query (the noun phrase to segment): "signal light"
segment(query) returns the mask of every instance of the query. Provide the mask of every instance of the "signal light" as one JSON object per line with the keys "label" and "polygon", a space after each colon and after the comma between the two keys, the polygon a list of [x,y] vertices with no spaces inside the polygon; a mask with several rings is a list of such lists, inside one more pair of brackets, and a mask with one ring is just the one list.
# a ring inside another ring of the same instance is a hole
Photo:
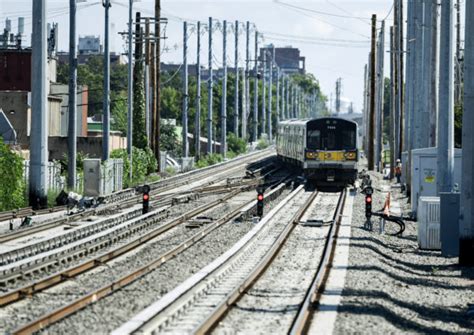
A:
{"label": "signal light", "polygon": [[365,202],[365,210],[366,218],[369,219],[371,218],[372,214],[372,196],[370,195],[366,195]]}
{"label": "signal light", "polygon": [[261,217],[263,216],[264,200],[264,196],[263,191],[258,191],[257,200],[257,216]]}
{"label": "signal light", "polygon": [[142,199],[142,214],[144,214],[148,213],[149,209],[149,203],[150,195],[149,197],[150,187],[147,185],[145,185],[142,189],[143,194]]}

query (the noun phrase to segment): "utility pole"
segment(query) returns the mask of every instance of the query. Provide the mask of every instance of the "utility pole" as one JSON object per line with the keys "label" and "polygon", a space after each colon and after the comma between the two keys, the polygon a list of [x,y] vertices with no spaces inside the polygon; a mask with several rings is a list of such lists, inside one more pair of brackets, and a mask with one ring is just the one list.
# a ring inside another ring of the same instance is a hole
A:
{"label": "utility pole", "polygon": [[405,135],[404,122],[405,117],[406,119],[405,113],[404,72],[404,26],[403,1],[397,0],[399,4],[399,11],[398,9],[399,19],[398,31],[399,45],[398,49],[399,51],[398,71],[399,99],[399,129],[397,129],[398,135],[398,144],[397,149],[398,153],[397,158],[401,160],[401,154],[403,151],[403,140]]}
{"label": "utility pole", "polygon": [[258,33],[259,32],[255,31],[255,49],[254,53],[255,53],[254,75],[254,93],[253,124],[253,135],[252,142],[256,142],[258,138]]}
{"label": "utility pole", "polygon": [[276,116],[277,126],[280,121],[281,117],[280,112],[280,70],[276,61],[276,52],[274,47],[273,50],[273,61],[275,65],[276,79]]}
{"label": "utility pole", "polygon": [[341,83],[342,79],[341,78],[337,78],[336,83],[336,93],[335,91],[336,97],[335,106],[337,116],[340,112],[341,102],[340,97],[341,99]]}
{"label": "utility pole", "polygon": [[151,126],[150,119],[150,109],[151,111],[150,104],[150,21],[148,17],[145,20],[145,122],[147,142],[147,146],[150,147],[151,143],[150,142],[151,131],[150,126]]}
{"label": "utility pole", "polygon": [[185,20],[183,23],[183,96],[182,125],[183,129],[182,133],[183,155],[186,159],[189,155],[188,134],[188,98],[189,100],[188,93],[188,76],[187,53],[187,42],[188,38],[187,29],[187,23]]}
{"label": "utility pole", "polygon": [[[129,11],[128,34],[128,120],[127,143],[127,148],[129,159],[129,175],[130,181],[132,180],[133,170],[132,158],[133,158],[133,117],[133,0],[129,0]],[[107,43],[107,53],[108,67],[110,67],[110,58],[108,50],[108,40]],[[110,103],[110,99],[108,98],[108,113],[109,114]],[[109,39],[108,33],[106,36],[107,40]],[[108,84],[110,87],[110,78],[108,78],[109,82]],[[109,150],[107,147],[107,153]],[[106,122],[109,123],[109,120]],[[106,135],[109,137],[109,134]]]}
{"label": "utility pole", "polygon": [[462,59],[461,54],[461,7],[460,0],[456,0],[456,56],[455,69],[456,67],[455,76],[455,106],[462,105],[462,91],[461,87],[462,79],[462,68],[461,63]]}
{"label": "utility pole", "polygon": [[383,170],[383,116],[384,94],[384,69],[385,47],[385,21],[382,21],[380,35],[379,40],[379,44],[377,66],[378,70],[377,77],[377,94],[376,101],[377,105],[376,107],[377,111],[376,120],[377,127],[376,132],[377,133],[376,164],[378,164],[379,170],[381,173]]}
{"label": "utility pole", "polygon": [[291,118],[290,109],[290,87],[289,78],[286,78],[285,93],[286,93],[285,110],[285,115],[286,119],[290,119]]}
{"label": "utility pole", "polygon": [[375,128],[375,95],[376,71],[375,67],[376,63],[376,49],[375,51],[376,43],[376,16],[375,13],[372,17],[372,25],[371,48],[371,56],[370,69],[371,73],[370,84],[370,106],[369,129],[369,137],[368,142],[369,146],[368,159],[368,169],[373,172],[374,168],[374,140],[375,136],[374,132]]}
{"label": "utility pole", "polygon": [[417,55],[420,51],[417,47],[416,35],[417,29],[417,5],[414,0],[409,0],[407,10],[407,56],[406,79],[406,105],[405,128],[404,146],[405,150],[408,154],[408,159],[404,163],[406,166],[405,171],[408,171],[405,179],[407,186],[407,195],[410,195],[411,175],[411,151],[415,146],[415,131],[416,123],[415,114],[417,110],[416,95],[416,84],[415,82],[419,69],[415,72]]}
{"label": "utility pole", "polygon": [[157,107],[156,90],[156,79],[157,81],[156,72],[156,33],[155,38],[151,40],[150,45],[150,59],[151,57],[150,66],[150,94],[151,98],[150,125],[151,132],[150,133],[150,145],[153,152],[156,158],[156,153],[155,149],[157,145],[156,130]]}
{"label": "utility pole", "polygon": [[393,47],[393,57],[394,55],[393,63],[394,61],[393,68],[394,102],[394,128],[395,126],[394,139],[395,142],[394,147],[395,154],[394,158],[398,158],[401,154],[399,151],[401,138],[399,133],[402,122],[401,115],[401,107],[400,90],[401,86],[400,79],[400,41],[400,31],[399,27],[403,23],[399,20],[400,18],[399,12],[400,6],[400,0],[395,0],[394,9],[394,23],[393,32],[394,36]]}
{"label": "utility pole", "polygon": [[197,84],[196,111],[195,116],[195,153],[196,161],[200,160],[200,154],[201,148],[200,144],[201,130],[201,120],[200,122],[201,114],[201,67],[200,63],[201,43],[201,23],[199,20],[197,23],[197,58],[196,62]]}
{"label": "utility pole", "polygon": [[392,180],[394,176],[395,162],[396,153],[395,150],[395,140],[396,134],[395,113],[396,108],[395,97],[395,82],[396,78],[395,73],[395,67],[396,51],[397,49],[395,45],[394,26],[391,26],[390,29],[390,85],[390,97],[389,132],[390,159],[390,180]]}
{"label": "utility pole", "polygon": [[269,57],[271,57],[271,58],[268,63],[269,70],[268,73],[269,78],[268,87],[268,101],[267,120],[267,128],[268,138],[271,143],[272,139],[272,118],[273,106],[272,102],[273,98],[273,61],[274,47],[272,48],[273,52]]}
{"label": "utility pole", "polygon": [[474,1],[465,1],[466,12],[465,27],[465,52],[464,59],[465,65],[464,88],[463,137],[462,138],[463,147],[462,168],[462,185],[461,190],[460,225],[459,264],[463,266],[474,266],[474,199],[472,195],[474,194],[474,183],[473,174],[474,158],[473,154],[474,148],[474,132],[471,130],[474,129]]}
{"label": "utility pole", "polygon": [[[422,132],[421,128],[423,124],[422,111],[424,101],[422,89],[423,81],[423,75],[424,67],[422,66],[423,60],[423,4],[419,1],[414,1],[414,16],[415,14],[414,23],[414,43],[413,47],[415,51],[414,63],[413,67],[414,73],[414,81],[413,86],[414,98],[413,96],[414,106],[413,115],[414,121],[412,129],[412,141],[413,145],[410,149],[417,149],[424,146],[421,142]],[[425,121],[424,128],[429,123],[429,119]]]}
{"label": "utility pole", "polygon": [[241,125],[242,129],[241,134],[242,132],[242,137],[246,142],[248,141],[247,136],[247,124],[248,116],[250,112],[250,84],[249,80],[250,52],[250,23],[248,20],[246,23],[246,52],[245,75],[245,112],[242,113],[242,120]]}
{"label": "utility pole", "polygon": [[[104,0],[103,5],[105,8],[105,20],[104,43],[104,89],[103,112],[103,155],[102,159],[104,161],[109,159],[109,147],[110,125],[110,66],[109,43],[109,10],[111,6],[110,0]],[[130,98],[131,86],[129,80],[129,94],[128,98],[130,103]],[[129,68],[129,78],[131,78],[131,72]],[[130,51],[128,56],[131,57]],[[126,135],[129,137],[129,134]]]}
{"label": "utility pole", "polygon": [[155,64],[156,78],[155,91],[154,93],[156,105],[155,106],[155,119],[154,126],[155,130],[154,134],[155,138],[155,146],[154,151],[158,164],[158,171],[162,171],[161,160],[160,144],[161,132],[160,128],[161,120],[161,112],[160,114],[161,107],[160,103],[161,99],[161,91],[160,87],[161,81],[161,18],[161,0],[155,0],[155,54],[156,66]]}
{"label": "utility pole", "polygon": [[243,79],[242,82],[242,91],[241,106],[242,112],[240,113],[241,115],[241,124],[242,134],[241,138],[245,141],[245,144],[247,141],[247,130],[246,132],[247,124],[248,107],[247,103],[248,99],[247,96],[248,90],[247,85],[248,83],[246,79],[246,73],[245,68],[241,68],[241,75]]}
{"label": "utility pole", "polygon": [[[285,77],[282,73],[281,76],[281,84],[280,82],[281,88],[281,94],[280,98],[281,104],[280,110],[281,116],[280,115],[281,120],[286,120],[285,111]],[[280,73],[280,70],[279,71]]]}
{"label": "utility pole", "polygon": [[298,118],[297,107],[298,109],[297,100],[297,89],[296,85],[293,85],[292,100],[292,104],[293,104],[292,108],[294,117],[295,119]]}
{"label": "utility pole", "polygon": [[262,55],[262,109],[261,128],[261,133],[265,133],[266,119],[266,49],[265,47],[261,50],[263,50]]}
{"label": "utility pole", "polygon": [[221,140],[220,151],[225,159],[227,147],[226,138],[227,126],[226,122],[227,112],[227,22],[225,19],[223,22],[223,73],[222,94],[221,117]]}
{"label": "utility pole", "polygon": [[208,31],[209,35],[209,40],[208,57],[209,67],[208,72],[209,70],[208,89],[208,106],[207,129],[207,136],[208,140],[207,145],[207,153],[212,155],[213,151],[212,141],[213,139],[213,82],[212,59],[212,40],[213,26],[212,17],[209,17]]}
{"label": "utility pole", "polygon": [[[368,106],[367,98],[368,86],[368,82],[367,78],[368,74],[368,66],[369,65],[365,64],[364,69],[364,83],[363,104],[363,118],[365,126],[365,128],[367,128],[368,122],[367,123],[368,117],[368,112],[367,114]],[[366,139],[367,135],[366,133],[366,129],[364,129],[363,140],[363,150],[367,152]]]}
{"label": "utility pole", "polygon": [[368,57],[367,67],[368,67],[366,82],[367,87],[366,98],[365,96],[366,102],[366,115],[365,122],[366,120],[365,129],[365,151],[367,159],[368,159],[369,147],[369,141],[370,135],[369,137],[370,125],[370,102],[371,90],[370,92],[371,87],[370,83],[372,74],[371,73],[371,64],[372,54],[373,53],[369,52]]}
{"label": "utility pole", "polygon": [[441,20],[440,43],[440,82],[444,84],[439,86],[439,110],[437,127],[438,137],[438,143],[437,148],[438,152],[437,167],[437,188],[438,194],[441,192],[451,192],[453,185],[454,163],[454,52],[453,48],[454,32],[453,12],[454,8],[453,4],[453,0],[441,0]]}
{"label": "utility pole", "polygon": [[77,91],[77,71],[76,48],[76,11],[77,9],[76,0],[70,0],[70,16],[69,47],[69,89],[68,112],[68,122],[69,120],[68,129],[68,189],[74,189],[76,185],[76,165],[77,143],[76,141],[77,137],[77,109],[76,105]]}
{"label": "utility pole", "polygon": [[36,78],[32,82],[32,90],[31,94],[32,100],[30,143],[29,195],[29,202],[33,209],[40,209],[47,208],[48,150],[48,120],[47,97],[47,45],[46,22],[46,0],[35,0],[32,5],[33,17],[32,40],[32,78]]}
{"label": "utility pole", "polygon": [[235,24],[234,30],[235,38],[235,64],[234,62],[235,70],[234,68],[235,77],[234,110],[234,133],[236,137],[239,137],[239,76],[238,59],[239,55],[238,50],[239,40],[238,35],[239,37],[239,23],[236,19]]}

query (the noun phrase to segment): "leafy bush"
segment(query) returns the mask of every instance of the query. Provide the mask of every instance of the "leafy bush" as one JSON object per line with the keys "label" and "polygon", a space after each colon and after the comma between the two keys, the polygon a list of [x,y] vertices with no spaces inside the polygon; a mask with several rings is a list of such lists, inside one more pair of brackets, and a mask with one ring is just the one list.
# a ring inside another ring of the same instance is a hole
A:
{"label": "leafy bush", "polygon": [[[83,166],[84,160],[89,158],[89,154],[81,152],[77,152],[76,159],[76,170],[79,175],[83,172]],[[67,153],[64,153],[61,160],[59,162],[61,165],[61,169],[62,175],[67,175],[68,171],[68,157]]]}
{"label": "leafy bush", "polygon": [[160,149],[168,152],[175,157],[182,157],[182,148],[176,132],[176,128],[175,125],[162,123],[160,126]]}
{"label": "leafy bush", "polygon": [[228,150],[238,155],[245,153],[246,153],[247,149],[246,141],[245,140],[238,137],[234,134],[230,133],[227,138],[227,140]]}
{"label": "leafy bush", "polygon": [[264,139],[260,139],[257,144],[256,148],[259,150],[262,150],[268,147],[269,145],[269,144],[268,140]]}
{"label": "leafy bush", "polygon": [[214,165],[218,163],[223,161],[223,157],[221,154],[217,154],[215,153],[213,154],[207,155],[201,158],[196,164],[196,168],[203,168],[209,166]]}
{"label": "leafy bush", "polygon": [[18,155],[9,149],[9,147],[3,143],[3,140],[0,136],[0,211],[12,210],[13,209],[25,207],[26,203],[25,193],[26,187],[23,177],[23,159]]}
{"label": "leafy bush", "polygon": [[143,182],[146,178],[146,176],[156,171],[157,167],[157,162],[154,156],[152,151],[148,148],[144,149],[133,147],[132,181],[129,176],[130,166],[129,159],[127,151],[124,149],[119,149],[113,150],[111,154],[111,158],[123,159],[124,164],[123,177],[124,183],[124,187],[129,187],[134,186]]}

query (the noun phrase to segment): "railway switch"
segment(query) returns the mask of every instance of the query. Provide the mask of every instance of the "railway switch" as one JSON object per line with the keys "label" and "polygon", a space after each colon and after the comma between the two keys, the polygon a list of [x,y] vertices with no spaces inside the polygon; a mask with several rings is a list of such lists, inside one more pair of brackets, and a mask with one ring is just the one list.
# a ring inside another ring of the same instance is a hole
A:
{"label": "railway switch", "polygon": [[261,217],[263,216],[264,200],[264,196],[263,191],[259,190],[258,192],[257,199],[257,216]]}

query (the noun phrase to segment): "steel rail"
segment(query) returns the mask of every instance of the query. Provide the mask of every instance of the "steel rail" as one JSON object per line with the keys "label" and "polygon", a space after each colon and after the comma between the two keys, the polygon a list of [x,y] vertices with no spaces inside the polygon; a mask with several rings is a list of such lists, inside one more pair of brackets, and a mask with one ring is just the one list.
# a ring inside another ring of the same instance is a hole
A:
{"label": "steel rail", "polygon": [[303,302],[299,307],[297,315],[293,321],[289,334],[302,334],[306,333],[311,319],[312,312],[321,294],[320,290],[324,285],[327,280],[333,260],[341,221],[346,197],[347,189],[344,189],[338,202],[337,208],[334,216],[330,231],[323,250],[323,255],[311,284],[306,293]]}
{"label": "steel rail", "polygon": [[[198,334],[205,334],[211,331],[215,326],[226,314],[232,307],[261,276],[277,257],[280,251],[303,216],[313,203],[319,191],[314,191],[297,212],[286,226],[272,246],[268,251],[265,256],[258,264],[248,277],[241,282],[215,309],[212,314],[201,323],[197,329],[193,330],[193,333]],[[273,214],[275,215],[279,212]]]}
{"label": "steel rail", "polygon": [[[281,212],[284,207],[291,201],[301,194],[304,185],[300,185],[275,206],[270,211],[267,215],[263,217],[257,225],[225,253],[203,268],[197,273],[154,303],[137,314],[131,319],[112,332],[113,335],[119,335],[132,333],[140,334],[157,333],[164,330],[160,326],[166,326],[173,322],[172,319],[183,318],[185,313],[183,309],[187,308],[202,297],[205,300],[206,292],[221,285],[225,285],[225,279],[230,277],[225,273],[230,271],[233,277],[237,275],[234,271],[238,271],[244,267],[242,263],[248,259],[252,260],[255,251],[260,247],[260,239],[262,237],[264,241],[269,234],[272,241],[265,241],[264,246],[273,244],[274,240],[278,237],[283,227],[273,235],[269,223],[277,212]],[[264,250],[262,256],[269,250]]]}
{"label": "steel rail", "polygon": [[[264,150],[259,152],[253,153],[224,162],[217,165],[191,171],[183,174],[179,174],[172,177],[160,180],[150,184],[152,196],[158,190],[158,195],[169,191],[175,188],[186,185],[190,180],[198,178],[199,179],[210,177],[218,173],[227,173],[231,170],[235,170],[246,164],[250,161],[264,157],[269,155],[270,150]],[[123,206],[128,206],[134,203],[139,203],[141,197],[136,194],[134,188],[131,188],[116,192],[104,198],[112,202],[107,205],[70,215],[66,218],[54,219],[46,223],[42,224],[26,229],[22,229],[16,232],[0,235],[0,243],[6,242],[29,235],[29,234],[43,231],[67,223],[72,219],[98,214],[103,211],[109,210],[112,208],[116,209],[120,205],[115,203],[121,201]],[[4,212],[0,213],[0,221],[4,221],[26,217],[34,213],[39,213],[38,215],[66,210],[67,206],[59,206],[44,210],[34,211],[29,207],[21,209],[26,214],[19,217],[14,215],[15,211]],[[203,185],[206,186],[211,185],[221,181],[226,178],[221,179],[209,182]],[[198,188],[204,186],[202,185],[195,187]]]}
{"label": "steel rail", "polygon": [[54,274],[29,285],[24,286],[6,293],[0,296],[0,307],[1,307],[20,300],[25,297],[33,295],[45,289],[49,288],[76,276],[99,266],[124,254],[153,239],[195,216],[200,214],[222,203],[239,194],[241,190],[237,190],[221,198],[216,200],[208,204],[203,205],[188,212],[176,218],[165,224],[154,229],[143,236],[138,237],[125,244],[106,253]]}
{"label": "steel rail", "polygon": [[[112,282],[77,299],[71,303],[61,307],[15,330],[12,334],[29,334],[42,329],[68,316],[90,304],[91,304],[120,289],[154,270],[180,253],[186,250],[205,237],[210,233],[226,223],[238,217],[242,214],[241,209],[257,201],[253,200],[243,204],[217,221],[209,225],[205,228],[175,247],[166,252],[144,266]],[[271,191],[274,196],[278,196],[283,191],[285,184],[281,184],[281,186]]]}
{"label": "steel rail", "polygon": [[[72,222],[76,219],[98,214],[111,209],[122,209],[133,204],[137,204],[141,202],[141,197],[137,196],[135,199],[131,199],[120,204],[110,204],[100,208],[85,212],[80,212],[61,219],[36,225],[27,229],[22,229],[9,234],[0,235],[0,243],[4,243],[50,229],[64,224],[68,224]],[[275,168],[267,173],[254,179],[243,181],[239,184],[235,184],[231,186],[223,185],[209,186],[221,182],[227,178],[219,178],[203,185],[197,186],[185,192],[179,192],[171,194],[166,194],[163,198],[151,201],[151,205],[158,203],[161,205],[172,205],[172,199],[178,195],[183,195],[191,193],[197,193],[202,194],[229,191],[244,185],[250,186],[258,184],[258,181],[279,170],[279,168]],[[162,193],[167,192],[174,187],[169,187],[154,194],[157,189],[151,192],[154,197],[158,196]],[[241,167],[238,166],[231,169],[232,171]],[[223,172],[228,174],[229,170]]]}

